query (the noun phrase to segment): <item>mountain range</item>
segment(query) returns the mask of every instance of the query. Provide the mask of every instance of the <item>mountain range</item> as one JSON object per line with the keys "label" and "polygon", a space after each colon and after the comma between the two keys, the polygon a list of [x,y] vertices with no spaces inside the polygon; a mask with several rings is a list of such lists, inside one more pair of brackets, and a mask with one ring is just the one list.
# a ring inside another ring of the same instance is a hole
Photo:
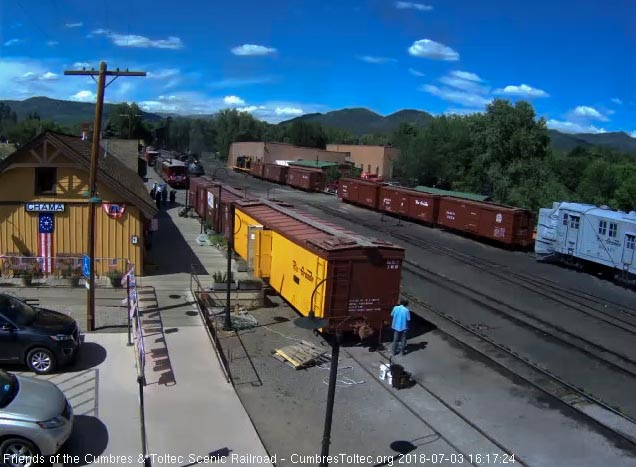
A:
{"label": "mountain range", "polygon": [[[342,129],[356,135],[379,133],[389,133],[396,129],[403,122],[411,123],[417,126],[426,126],[434,116],[426,112],[413,109],[404,109],[389,115],[383,116],[364,108],[347,108],[325,113],[307,114],[279,123],[285,125],[299,120],[319,123],[323,126]],[[10,100],[0,101],[10,106],[21,120],[32,112],[37,112],[43,120],[51,120],[63,125],[71,125],[84,122],[92,122],[96,104],[52,99],[45,97],[34,97],[22,101]],[[636,154],[636,139],[623,132],[611,132],[595,134],[568,134],[549,130],[553,148],[568,151],[578,146],[587,147],[600,146],[607,147],[620,151]],[[177,117],[180,115],[143,112],[143,119],[151,121],[160,120],[168,116]],[[104,104],[104,119],[106,120],[116,104]],[[213,118],[213,115],[190,115],[189,118]]]}

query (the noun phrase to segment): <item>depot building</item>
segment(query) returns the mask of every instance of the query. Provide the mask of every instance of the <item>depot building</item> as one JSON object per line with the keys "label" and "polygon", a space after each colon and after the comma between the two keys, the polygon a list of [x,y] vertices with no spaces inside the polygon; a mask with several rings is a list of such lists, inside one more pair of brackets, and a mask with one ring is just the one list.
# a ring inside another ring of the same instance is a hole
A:
{"label": "depot building", "polygon": [[[75,274],[81,271],[82,257],[88,253],[89,200],[88,196],[91,148],[91,142],[76,137],[53,132],[44,132],[0,162],[0,258],[4,274],[7,269],[19,270],[35,265],[46,275],[55,274],[72,265]],[[95,270],[97,275],[104,275],[110,271],[125,272],[130,262],[135,266],[137,274],[142,275],[145,249],[152,219],[158,211],[143,182],[136,172],[102,149],[98,160],[97,189],[95,228]]]}

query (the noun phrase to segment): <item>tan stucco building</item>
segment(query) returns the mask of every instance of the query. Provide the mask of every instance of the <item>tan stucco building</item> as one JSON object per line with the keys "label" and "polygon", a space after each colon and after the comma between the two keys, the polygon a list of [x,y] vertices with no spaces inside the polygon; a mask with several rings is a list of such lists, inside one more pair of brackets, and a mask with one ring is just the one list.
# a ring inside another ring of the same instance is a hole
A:
{"label": "tan stucco building", "polygon": [[348,144],[327,144],[327,151],[345,152],[350,154],[349,161],[364,172],[375,174],[386,179],[390,179],[393,175],[393,165],[401,153],[398,148],[383,146],[352,145]]}
{"label": "tan stucco building", "polygon": [[240,157],[255,162],[269,163],[274,164],[278,161],[295,161],[300,160],[344,163],[348,161],[348,153],[344,152],[297,146],[291,144],[266,142],[236,142],[231,145],[228,157],[228,167],[238,166]]}

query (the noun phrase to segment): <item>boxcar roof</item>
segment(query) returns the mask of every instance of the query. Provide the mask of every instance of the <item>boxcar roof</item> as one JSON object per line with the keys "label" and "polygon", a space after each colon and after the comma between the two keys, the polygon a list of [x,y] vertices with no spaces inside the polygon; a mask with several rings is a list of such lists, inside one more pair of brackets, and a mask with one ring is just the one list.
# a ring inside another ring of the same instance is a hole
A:
{"label": "boxcar roof", "polygon": [[421,191],[436,194],[443,195],[472,200],[479,201],[487,201],[491,199],[491,197],[474,193],[446,190],[431,187],[421,186],[417,186],[414,190]]}
{"label": "boxcar roof", "polygon": [[343,228],[307,214],[263,200],[251,202],[237,202],[237,207],[243,212],[262,224],[266,228],[277,232],[283,236],[302,245],[308,243],[314,247],[326,251],[347,250],[362,247],[370,247],[375,248],[382,247],[400,249],[402,248],[388,242],[368,239]]}
{"label": "boxcar roof", "polygon": [[288,166],[295,166],[311,168],[326,168],[334,166],[342,165],[336,162],[324,161],[300,160],[294,161],[289,161]]}

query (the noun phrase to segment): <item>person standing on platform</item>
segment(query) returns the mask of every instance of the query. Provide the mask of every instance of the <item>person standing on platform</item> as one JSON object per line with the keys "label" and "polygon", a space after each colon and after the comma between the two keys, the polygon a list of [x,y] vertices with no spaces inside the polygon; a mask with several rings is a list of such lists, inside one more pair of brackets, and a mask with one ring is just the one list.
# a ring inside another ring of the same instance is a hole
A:
{"label": "person standing on platform", "polygon": [[410,312],[408,308],[409,300],[402,299],[399,305],[396,305],[391,312],[392,320],[393,337],[392,352],[394,356],[400,353],[405,356],[407,341],[407,333],[410,320]]}
{"label": "person standing on platform", "polygon": [[161,190],[161,185],[159,185],[156,190],[155,193],[155,199],[156,205],[159,210],[161,209],[161,195],[162,197]]}
{"label": "person standing on platform", "polygon": [[167,207],[168,193],[168,186],[164,184],[163,184],[162,188],[161,197],[163,207],[165,208]]}

